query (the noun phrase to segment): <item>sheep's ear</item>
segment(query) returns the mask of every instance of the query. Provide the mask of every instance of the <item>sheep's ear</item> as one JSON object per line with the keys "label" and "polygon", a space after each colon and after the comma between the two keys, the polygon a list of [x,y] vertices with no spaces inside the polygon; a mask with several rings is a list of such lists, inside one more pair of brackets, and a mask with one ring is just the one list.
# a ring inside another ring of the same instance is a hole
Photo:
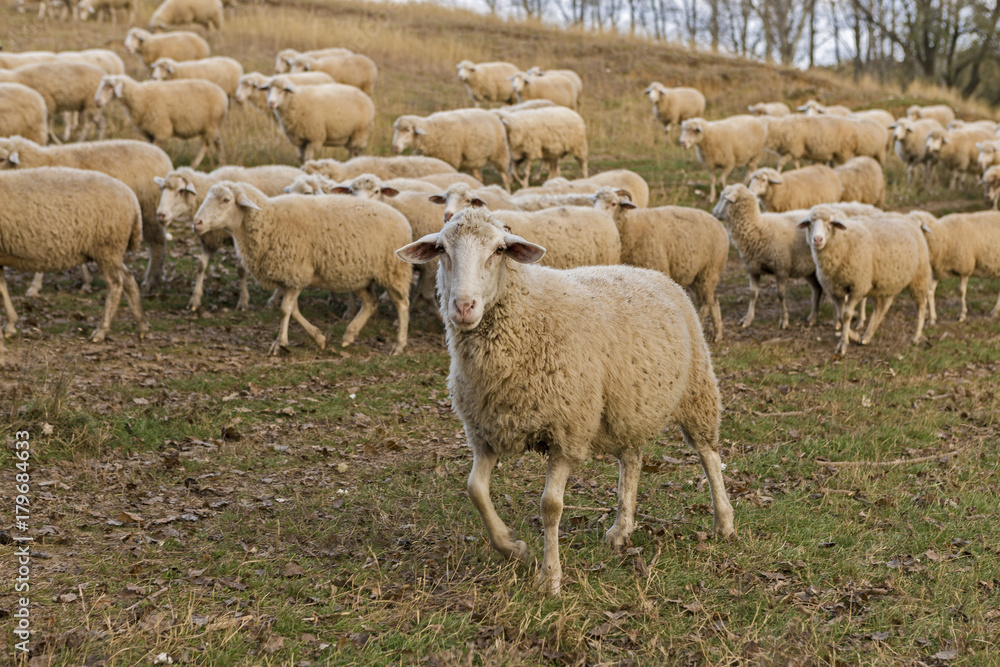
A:
{"label": "sheep's ear", "polygon": [[729,202],[735,202],[737,198],[735,190],[731,190],[727,188],[723,190],[720,198],[725,200]]}
{"label": "sheep's ear", "polygon": [[951,143],[950,139],[946,136],[942,138],[942,143],[945,144],[949,144]]}
{"label": "sheep's ear", "polygon": [[620,208],[628,210],[635,209],[638,207],[630,201],[626,199],[619,202]]}
{"label": "sheep's ear", "polygon": [[486,203],[482,199],[478,198],[473,198],[470,203],[471,207],[476,208],[483,208],[487,207]]}
{"label": "sheep's ear", "polygon": [[841,221],[836,219],[830,221],[830,223],[832,227],[836,228],[841,229],[841,230],[846,229],[846,225]]}
{"label": "sheep's ear", "polygon": [[806,229],[810,226],[811,222],[811,220],[807,218],[799,222],[796,226],[799,229]]}
{"label": "sheep's ear", "polygon": [[352,191],[350,187],[341,185],[339,185],[329,189],[329,194],[352,194]]}
{"label": "sheep's ear", "polygon": [[427,135],[426,131],[419,127],[414,129],[414,133],[417,135]]}
{"label": "sheep's ear", "polygon": [[783,177],[779,174],[769,175],[768,180],[769,184],[782,184],[784,181]]}
{"label": "sheep's ear", "polygon": [[120,98],[123,93],[123,89],[124,81],[119,80],[114,83],[113,92],[115,97]]}
{"label": "sheep's ear", "polygon": [[197,195],[197,191],[193,183],[189,182],[185,185],[184,191],[191,194]]}
{"label": "sheep's ear", "polygon": [[165,183],[165,179],[161,177],[154,177],[154,182],[158,187],[162,188]]}
{"label": "sheep's ear", "polygon": [[399,194],[399,190],[391,187],[384,187],[384,185],[381,189],[381,194],[388,197],[394,197]]}
{"label": "sheep's ear", "polygon": [[397,257],[406,262],[413,264],[422,264],[430,261],[436,258],[443,252],[443,248],[438,244],[440,233],[432,233],[395,251]]}
{"label": "sheep's ear", "polygon": [[19,156],[16,150],[8,155],[7,160],[10,164],[16,165],[20,164],[19,160]]}
{"label": "sheep's ear", "polygon": [[926,235],[931,235],[931,229],[926,225],[928,224],[921,224],[920,227],[922,232]]}
{"label": "sheep's ear", "polygon": [[630,200],[634,199],[630,192],[625,189],[617,189],[615,192],[617,196],[626,198]]}
{"label": "sheep's ear", "polygon": [[241,207],[246,208],[257,210],[262,210],[260,206],[259,206],[251,200],[244,194],[240,194],[235,202]]}
{"label": "sheep's ear", "polygon": [[519,236],[511,234],[506,234],[504,238],[504,243],[506,247],[505,254],[512,259],[520,263],[527,264],[535,263],[541,260],[547,250],[544,247],[527,241]]}
{"label": "sheep's ear", "polygon": [[287,194],[291,194],[292,192],[293,187],[290,185],[283,188],[283,192],[285,192]]}

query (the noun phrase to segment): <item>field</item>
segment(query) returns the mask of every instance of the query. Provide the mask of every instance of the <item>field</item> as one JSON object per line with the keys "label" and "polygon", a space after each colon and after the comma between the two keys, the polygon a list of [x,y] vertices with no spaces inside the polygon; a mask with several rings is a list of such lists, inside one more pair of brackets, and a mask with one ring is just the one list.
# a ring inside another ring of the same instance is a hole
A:
{"label": "field", "polygon": [[[350,348],[321,351],[293,324],[291,351],[278,359],[265,356],[279,323],[259,285],[252,290],[252,310],[237,313],[233,255],[212,264],[202,314],[185,313],[197,247],[189,229],[175,227],[165,290],[143,299],[153,332],[141,343],[128,313],[119,314],[108,344],[88,344],[105,292],[81,296],[77,271],[51,277],[39,299],[14,298],[22,319],[0,372],[0,428],[4,441],[0,581],[14,582],[15,432],[30,433],[30,655],[13,650],[18,594],[9,583],[0,589],[0,619],[13,665],[538,665],[991,665],[1000,651],[1000,547],[996,528],[1000,503],[1000,325],[987,317],[1000,287],[997,281],[971,280],[969,322],[958,324],[957,280],[944,280],[938,290],[939,322],[920,345],[910,345],[916,307],[903,296],[872,343],[835,362],[831,305],[824,303],[818,328],[803,325],[809,292],[803,283],[790,288],[791,329],[780,330],[773,281],[765,280],[754,326],[738,328],[750,294],[739,258],[732,250],[721,290],[726,340],[711,347],[724,403],[721,444],[739,538],[729,543],[710,538],[711,504],[698,460],[672,429],[649,446],[640,483],[640,527],[627,551],[616,555],[602,543],[616,506],[617,465],[611,460],[592,460],[569,480],[562,526],[563,595],[549,600],[533,591],[534,571],[500,560],[464,490],[472,458],[448,402],[443,327],[425,308],[414,313],[406,355],[387,356],[396,333],[386,304]],[[588,85],[583,112],[590,126],[592,169],[633,168],[650,181],[654,203],[706,206],[707,177],[690,154],[666,143],[640,92],[651,80],[697,85],[707,92],[711,117],[730,115],[761,99],[808,99],[902,112],[912,101],[954,100],[929,88],[917,98],[825,74],[782,70],[610,34],[571,33],[425,6],[305,2],[239,6],[213,41],[215,51],[267,72],[278,48],[342,45],[370,54],[381,68],[375,153],[387,154],[394,116],[466,105],[453,65],[464,58],[575,67]],[[0,22],[0,42],[9,50],[107,46],[118,50],[136,76],[141,63],[121,50],[122,25],[45,23],[9,11]],[[528,454],[502,463],[493,478],[493,496],[502,517],[541,556],[539,506],[545,460]],[[234,108],[224,135],[230,160],[245,164],[294,163],[295,153],[260,111]],[[938,214],[981,208],[981,191],[906,188],[898,161],[891,161],[889,207],[924,207]],[[301,298],[302,312],[336,342],[346,326],[344,298],[313,290]],[[110,136],[137,136],[118,106],[111,106]],[[190,161],[196,147],[172,141],[166,147],[178,165]],[[30,276],[8,272],[12,293],[23,294]],[[137,274],[147,261],[142,252],[131,263]],[[140,3],[140,25],[154,7]],[[989,111],[965,107],[966,118]]]}

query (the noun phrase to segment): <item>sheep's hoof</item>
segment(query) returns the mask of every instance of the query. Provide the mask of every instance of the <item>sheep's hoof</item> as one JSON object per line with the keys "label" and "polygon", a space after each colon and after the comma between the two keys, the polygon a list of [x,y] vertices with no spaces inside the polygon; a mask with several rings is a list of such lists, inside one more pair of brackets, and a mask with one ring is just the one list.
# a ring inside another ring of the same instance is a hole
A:
{"label": "sheep's hoof", "polygon": [[787,330],[789,327],[789,323],[787,319],[783,320],[782,320],[778,327],[782,330]]}
{"label": "sheep's hoof", "polygon": [[34,298],[39,296],[40,290],[34,287],[30,287],[25,293],[25,298]]}
{"label": "sheep's hoof", "polygon": [[401,345],[397,343],[393,347],[390,353],[390,356],[400,356],[404,352],[406,345],[405,343]]}
{"label": "sheep's hoof", "polygon": [[287,353],[289,350],[287,341],[282,342],[280,339],[274,342],[271,346],[269,352],[269,356],[277,356],[282,353]]}
{"label": "sheep's hoof", "polygon": [[237,311],[245,311],[249,310],[249,304],[248,300],[241,299],[236,306]]}
{"label": "sheep's hoof", "polygon": [[960,323],[965,322],[967,318],[966,314],[962,314],[958,319],[959,324]]}
{"label": "sheep's hoof", "polygon": [[521,540],[516,540],[511,543],[510,550],[505,554],[509,559],[518,561],[524,564],[529,564],[531,561],[531,553],[526,543]]}
{"label": "sheep's hoof", "polygon": [[748,328],[752,323],[752,318],[743,318],[740,323],[742,329],[743,328]]}
{"label": "sheep's hoof", "polygon": [[102,330],[98,330],[98,331],[94,333],[90,339],[92,343],[103,343],[106,337],[106,332]]}
{"label": "sheep's hoof", "polygon": [[620,553],[623,548],[629,543],[629,537],[622,531],[613,526],[606,532],[605,541],[616,553]]}
{"label": "sheep's hoof", "polygon": [[550,572],[546,571],[545,566],[541,566],[537,578],[537,588],[540,593],[548,595],[552,597],[559,597],[561,590],[561,567],[558,571]]}
{"label": "sheep's hoof", "polygon": [[17,334],[16,329],[13,323],[8,323],[8,325],[3,328],[3,337],[10,338]]}
{"label": "sheep's hoof", "polygon": [[315,341],[318,346],[320,350],[325,350],[326,346],[326,337],[321,334],[317,334]]}

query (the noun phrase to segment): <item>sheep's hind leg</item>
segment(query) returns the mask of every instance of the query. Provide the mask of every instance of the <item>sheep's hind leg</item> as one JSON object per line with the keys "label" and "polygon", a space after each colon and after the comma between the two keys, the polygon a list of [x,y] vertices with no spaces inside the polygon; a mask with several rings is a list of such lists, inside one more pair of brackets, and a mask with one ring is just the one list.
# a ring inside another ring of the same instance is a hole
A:
{"label": "sheep's hind leg", "polygon": [[931,325],[935,325],[937,321],[936,306],[936,291],[939,281],[932,278],[930,287],[928,291],[927,299],[929,308],[929,322]]}
{"label": "sheep's hind leg", "polygon": [[638,448],[625,450],[619,458],[618,510],[615,524],[606,532],[605,541],[618,552],[626,543],[635,527],[634,515],[636,508],[636,498],[642,458],[642,451]]}
{"label": "sheep's hind leg", "polygon": [[345,332],[341,345],[342,347],[346,347],[355,341],[358,334],[372,314],[375,312],[377,305],[377,299],[375,295],[374,283],[368,285],[365,289],[359,290],[357,293],[361,301],[361,305],[357,313],[349,324]]}
{"label": "sheep's hind leg", "polygon": [[888,310],[894,302],[894,295],[888,297],[876,298],[875,308],[867,328],[860,341],[861,345],[867,345],[872,339],[877,329],[882,322]]}
{"label": "sheep's hind leg", "polygon": [[301,313],[298,307],[297,300],[293,304],[292,317],[299,323],[314,340],[321,350],[325,350],[326,338],[321,332],[319,328],[311,324]]}
{"label": "sheep's hind leg", "polygon": [[713,506],[713,532],[719,536],[727,539],[735,537],[734,512],[727,493],[722,472],[721,457],[718,450],[718,413],[708,414],[701,405],[717,405],[718,397],[706,396],[704,392],[693,395],[690,400],[692,406],[687,411],[691,416],[679,422],[686,443],[696,451],[708,480]]}
{"label": "sheep's hind leg", "polygon": [[270,348],[269,355],[276,355],[283,349],[288,348],[288,333],[289,323],[292,313],[295,309],[298,296],[301,290],[290,287],[285,287],[281,304],[282,318],[278,337]]}
{"label": "sheep's hind leg", "polygon": [[990,318],[996,318],[1000,313],[1000,294],[998,294],[998,298],[996,303],[994,307],[989,314]]}
{"label": "sheep's hind leg", "polygon": [[18,315],[14,309],[9,293],[8,286],[5,277],[3,267],[0,265],[0,296],[2,298],[4,309],[7,317],[7,321],[3,329],[3,335],[8,337],[13,336],[16,332],[16,323],[18,319]]}
{"label": "sheep's hind leg", "polygon": [[469,437],[474,456],[472,468],[467,483],[468,494],[473,504],[483,519],[491,544],[498,551],[506,557],[528,563],[530,559],[530,552],[525,542],[513,539],[510,530],[497,514],[490,498],[490,477],[499,457],[483,443]]}
{"label": "sheep's hind leg", "polygon": [[783,330],[789,328],[789,316],[787,306],[786,294],[787,282],[787,277],[776,276],[777,284],[777,289],[781,310],[781,317],[779,325],[779,328]]}
{"label": "sheep's hind leg", "polygon": [[386,289],[389,297],[393,303],[397,314],[398,323],[397,342],[392,351],[392,355],[400,355],[405,349],[407,344],[409,316],[409,295],[391,287]]}
{"label": "sheep's hind leg", "polygon": [[188,304],[188,310],[197,312],[201,307],[201,303],[204,292],[204,282],[208,266],[214,254],[214,250],[210,249],[203,241],[198,260],[198,264],[196,276],[192,294]]}
{"label": "sheep's hind leg", "polygon": [[811,306],[810,313],[807,319],[808,326],[814,326],[817,322],[819,306],[823,291],[814,273],[807,278],[811,291]]}
{"label": "sheep's hind leg", "polygon": [[241,311],[249,309],[249,300],[250,298],[248,288],[247,270],[239,260],[237,260],[238,264],[237,269],[239,280],[239,288],[240,294],[236,308]]}
{"label": "sheep's hind leg", "polygon": [[968,312],[967,305],[967,287],[969,279],[969,275],[961,275],[960,280],[961,311],[958,321],[962,322],[966,321]]}
{"label": "sheep's hind leg", "polygon": [[541,502],[541,510],[544,533],[544,548],[543,559],[538,574],[537,582],[541,591],[556,596],[560,594],[562,572],[559,557],[558,539],[565,487],[573,467],[569,460],[550,453],[545,485]]}
{"label": "sheep's hind leg", "polygon": [[760,284],[760,274],[756,274],[750,273],[749,276],[751,295],[747,311],[744,317],[741,321],[741,328],[748,328],[752,323],[755,316],[755,305],[759,296]]}
{"label": "sheep's hind leg", "polygon": [[197,168],[203,160],[207,153],[208,147],[208,141],[205,137],[201,137],[201,145],[197,154],[195,158],[190,165],[190,169],[197,169]]}
{"label": "sheep's hind leg", "polygon": [[24,296],[27,298],[33,298],[39,295],[43,287],[44,272],[36,272],[34,275],[30,285]]}
{"label": "sheep's hind leg", "polygon": [[142,309],[139,288],[133,276],[126,266],[122,265],[122,280],[125,297],[128,305],[136,322],[139,333],[139,340],[144,339],[148,332],[149,328]]}
{"label": "sheep's hind leg", "polygon": [[120,304],[123,290],[123,266],[119,265],[106,266],[99,264],[100,271],[108,286],[108,290],[103,317],[99,327],[91,337],[91,341],[95,343],[103,342],[110,330],[111,324]]}

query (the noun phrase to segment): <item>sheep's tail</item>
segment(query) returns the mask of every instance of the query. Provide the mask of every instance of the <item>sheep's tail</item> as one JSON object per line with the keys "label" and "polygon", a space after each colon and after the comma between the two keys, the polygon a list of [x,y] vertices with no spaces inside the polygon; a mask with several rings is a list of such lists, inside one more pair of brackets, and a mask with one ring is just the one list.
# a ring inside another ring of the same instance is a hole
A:
{"label": "sheep's tail", "polygon": [[139,250],[143,238],[142,229],[142,217],[141,212],[137,209],[135,212],[132,230],[130,235],[128,249],[131,252],[135,252]]}

